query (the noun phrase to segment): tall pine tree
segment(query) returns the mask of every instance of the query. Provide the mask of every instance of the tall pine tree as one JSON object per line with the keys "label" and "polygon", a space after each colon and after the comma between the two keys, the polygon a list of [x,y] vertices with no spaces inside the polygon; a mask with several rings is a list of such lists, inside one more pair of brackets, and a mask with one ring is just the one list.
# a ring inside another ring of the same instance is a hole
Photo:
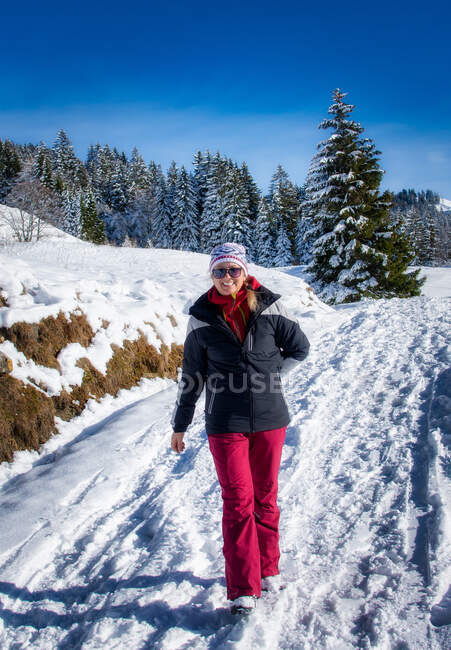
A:
{"label": "tall pine tree", "polygon": [[318,128],[333,130],[328,139],[320,143],[307,179],[306,189],[307,203],[312,221],[310,236],[314,239],[313,256],[309,269],[322,289],[322,296],[330,302],[349,302],[359,300],[362,296],[379,297],[390,297],[394,295],[405,297],[419,294],[421,285],[417,278],[418,272],[407,273],[407,267],[413,259],[408,240],[390,228],[389,210],[392,198],[389,192],[379,193],[379,187],[383,173],[379,166],[378,153],[371,139],[361,137],[363,127],[348,117],[355,107],[344,102],[346,94],[337,89],[333,93],[333,103],[328,111],[331,116],[322,121]]}
{"label": "tall pine tree", "polygon": [[260,201],[259,206],[257,219],[255,225],[254,238],[255,236],[255,262],[265,267],[270,267],[274,265],[275,251],[275,245],[272,222],[269,205],[267,199],[263,197]]}
{"label": "tall pine tree", "polygon": [[192,179],[183,165],[178,176],[175,194],[175,205],[176,211],[173,226],[173,243],[174,247],[180,250],[197,251],[199,247],[199,221],[196,202],[196,195]]}
{"label": "tall pine tree", "polygon": [[80,202],[81,235],[84,240],[97,244],[101,244],[105,241],[104,225],[103,221],[98,214],[95,200],[92,191],[89,189],[85,197],[81,197]]}

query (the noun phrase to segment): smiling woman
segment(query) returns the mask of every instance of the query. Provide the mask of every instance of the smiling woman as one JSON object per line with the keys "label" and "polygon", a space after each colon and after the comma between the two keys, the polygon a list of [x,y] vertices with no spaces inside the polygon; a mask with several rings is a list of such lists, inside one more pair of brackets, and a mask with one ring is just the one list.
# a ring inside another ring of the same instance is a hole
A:
{"label": "smiling woman", "polygon": [[280,386],[280,372],[287,363],[301,361],[307,356],[309,344],[297,322],[290,318],[280,304],[280,297],[261,285],[248,271],[245,247],[239,244],[226,243],[213,248],[209,267],[213,285],[190,309],[191,316],[184,348],[183,370],[173,421],[172,449],[179,453],[185,450],[184,433],[192,420],[196,402],[205,385],[206,389],[205,416],[208,439],[223,497],[223,527],[226,582],[232,613],[248,613],[254,609],[262,590],[279,589],[279,510],[277,504],[278,473],[289,414]]}

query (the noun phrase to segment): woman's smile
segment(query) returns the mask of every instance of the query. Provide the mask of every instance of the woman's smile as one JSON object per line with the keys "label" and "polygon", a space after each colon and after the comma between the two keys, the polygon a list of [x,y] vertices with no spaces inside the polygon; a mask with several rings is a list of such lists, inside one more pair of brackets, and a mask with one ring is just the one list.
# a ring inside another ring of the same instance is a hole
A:
{"label": "woman's smile", "polygon": [[[213,282],[218,292],[225,296],[237,294],[244,283],[245,279],[245,274],[241,269],[241,274],[236,278],[232,277],[228,272],[223,278],[215,278],[212,273],[212,278]],[[234,269],[238,267],[232,263],[225,263],[217,267],[219,269]]]}

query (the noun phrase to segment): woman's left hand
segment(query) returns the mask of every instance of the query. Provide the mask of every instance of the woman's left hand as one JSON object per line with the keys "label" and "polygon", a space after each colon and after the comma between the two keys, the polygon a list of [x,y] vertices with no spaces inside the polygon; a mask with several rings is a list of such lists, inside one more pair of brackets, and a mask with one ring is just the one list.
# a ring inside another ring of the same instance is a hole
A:
{"label": "woman's left hand", "polygon": [[185,448],[185,444],[183,441],[184,433],[179,433],[175,432],[172,434],[171,443],[171,448],[178,453],[184,452]]}

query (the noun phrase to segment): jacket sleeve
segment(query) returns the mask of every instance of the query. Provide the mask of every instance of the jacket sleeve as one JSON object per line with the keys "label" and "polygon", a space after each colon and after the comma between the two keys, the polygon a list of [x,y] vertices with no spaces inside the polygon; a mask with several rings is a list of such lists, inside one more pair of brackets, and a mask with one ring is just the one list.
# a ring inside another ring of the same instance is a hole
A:
{"label": "jacket sleeve", "polygon": [[182,371],[179,383],[177,398],[171,422],[174,432],[185,432],[192,420],[194,413],[196,403],[203,389],[206,375],[207,364],[205,347],[200,343],[199,330],[205,324],[191,316],[188,324],[187,333],[184,345],[184,354]]}
{"label": "jacket sleeve", "polygon": [[276,327],[275,339],[276,345],[280,348],[283,359],[281,374],[284,375],[296,366],[299,362],[304,360],[308,355],[310,344],[306,336],[300,327],[297,321],[291,317],[283,306],[279,305],[279,315]]}

